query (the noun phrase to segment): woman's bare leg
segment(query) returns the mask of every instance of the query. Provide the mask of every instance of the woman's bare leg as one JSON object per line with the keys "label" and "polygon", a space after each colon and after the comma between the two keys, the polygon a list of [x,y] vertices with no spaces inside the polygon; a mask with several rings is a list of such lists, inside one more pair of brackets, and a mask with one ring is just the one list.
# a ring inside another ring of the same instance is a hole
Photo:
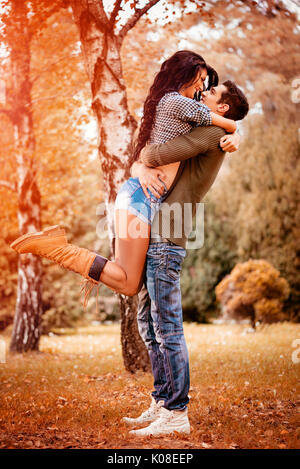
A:
{"label": "woman's bare leg", "polygon": [[[56,227],[52,227],[44,232],[30,233],[14,241],[14,249],[19,253],[32,253],[49,259],[55,262],[69,270],[79,273],[89,280],[98,282],[99,280],[113,290],[126,295],[131,296],[137,293],[142,283],[143,272],[149,241],[150,230],[151,228],[149,224],[141,221],[138,217],[132,215],[126,210],[116,210],[116,250],[114,263],[108,260],[99,255],[97,260],[97,255],[91,251],[68,243],[64,231]],[[92,271],[92,275],[88,275]]]}
{"label": "woman's bare leg", "polygon": [[137,217],[129,213],[127,210],[119,209],[116,213],[115,219],[116,231],[115,256],[115,262],[108,261],[105,265],[100,277],[101,282],[110,288],[118,292],[131,296],[137,293],[142,285],[144,268],[146,256],[149,244],[149,238],[151,229],[150,225],[142,221]]}

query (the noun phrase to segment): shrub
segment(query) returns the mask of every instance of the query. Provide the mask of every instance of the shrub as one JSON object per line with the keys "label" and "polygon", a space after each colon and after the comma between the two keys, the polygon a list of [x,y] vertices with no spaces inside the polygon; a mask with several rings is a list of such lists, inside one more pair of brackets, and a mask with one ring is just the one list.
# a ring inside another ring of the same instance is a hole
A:
{"label": "shrub", "polygon": [[289,295],[290,291],[288,283],[284,278],[280,277],[280,272],[274,268],[271,264],[264,260],[253,260],[251,259],[247,262],[237,264],[229,275],[228,275],[216,286],[216,298],[221,304],[222,315],[226,318],[231,318],[235,319],[250,318],[253,328],[257,320],[266,323],[275,322],[284,319],[284,315],[282,311],[283,303]]}

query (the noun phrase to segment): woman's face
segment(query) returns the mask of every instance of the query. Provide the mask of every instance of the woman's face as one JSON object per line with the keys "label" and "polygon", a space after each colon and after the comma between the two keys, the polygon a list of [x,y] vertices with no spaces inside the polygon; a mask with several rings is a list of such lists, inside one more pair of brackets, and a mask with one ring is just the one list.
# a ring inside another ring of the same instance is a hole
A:
{"label": "woman's face", "polygon": [[203,69],[198,72],[198,73],[195,80],[192,83],[183,85],[183,87],[178,91],[184,96],[193,99],[194,97],[195,92],[199,91],[203,91],[203,88],[204,82],[207,76],[207,69]]}

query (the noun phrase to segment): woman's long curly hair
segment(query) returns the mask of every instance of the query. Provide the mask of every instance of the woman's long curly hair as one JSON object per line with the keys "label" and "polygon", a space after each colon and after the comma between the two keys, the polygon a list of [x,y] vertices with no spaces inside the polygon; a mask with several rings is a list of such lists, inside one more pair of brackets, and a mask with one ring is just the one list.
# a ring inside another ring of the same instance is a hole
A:
{"label": "woman's long curly hair", "polygon": [[200,70],[206,69],[208,76],[208,89],[212,86],[218,85],[218,75],[216,71],[206,63],[202,56],[196,53],[185,50],[177,52],[164,62],[161,67],[154,80],[144,104],[143,115],[136,145],[133,154],[132,163],[138,159],[140,152],[149,140],[154,123],[157,104],[166,93],[174,91],[179,91],[185,85],[190,86],[197,77]]}

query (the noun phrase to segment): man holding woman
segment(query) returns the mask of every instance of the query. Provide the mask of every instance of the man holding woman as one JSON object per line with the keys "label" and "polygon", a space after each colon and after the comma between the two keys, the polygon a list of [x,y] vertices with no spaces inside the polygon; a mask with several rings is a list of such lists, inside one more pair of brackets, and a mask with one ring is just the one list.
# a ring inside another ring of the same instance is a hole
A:
{"label": "man holding woman", "polygon": [[[163,187],[152,168],[178,161],[182,161],[175,181],[164,202],[170,207],[181,207],[180,211],[161,210],[161,223],[153,223],[151,237],[146,260],[146,272],[145,285],[139,295],[138,325],[140,334],[144,341],[149,353],[154,379],[154,388],[151,405],[138,419],[124,418],[128,424],[136,425],[151,423],[148,427],[130,432],[138,436],[168,434],[174,431],[186,433],[191,432],[187,411],[189,384],[189,360],[183,331],[180,283],[180,269],[186,253],[187,236],[185,227],[192,227],[192,220],[189,214],[195,215],[196,204],[200,202],[213,183],[224,160],[225,151],[231,152],[237,150],[239,142],[239,135],[224,135],[224,131],[218,127],[196,127],[190,133],[178,137],[163,144],[147,146],[141,153],[140,162],[133,164],[132,174],[138,177],[144,187],[151,185],[161,192]],[[224,117],[228,117],[236,121],[244,118],[249,108],[247,100],[241,90],[232,81],[227,81],[202,93],[202,100],[210,110]],[[192,211],[184,210],[185,204],[192,204]]]}

